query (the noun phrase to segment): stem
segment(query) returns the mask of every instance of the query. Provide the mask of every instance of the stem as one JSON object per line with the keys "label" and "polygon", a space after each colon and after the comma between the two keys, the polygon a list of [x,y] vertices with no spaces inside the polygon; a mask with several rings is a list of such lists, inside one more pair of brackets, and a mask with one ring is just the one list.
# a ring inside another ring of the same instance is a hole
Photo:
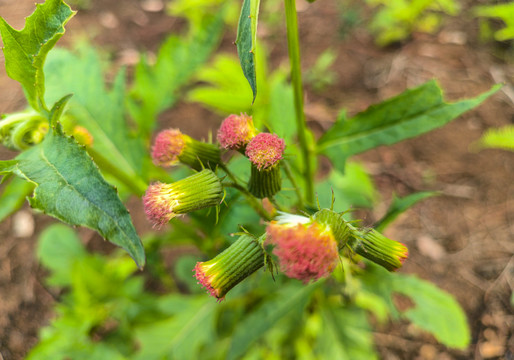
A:
{"label": "stem", "polygon": [[303,92],[301,72],[300,54],[297,16],[295,0],[285,0],[285,6],[288,46],[291,68],[291,78],[294,94],[294,98],[296,117],[296,122],[298,137],[300,145],[302,158],[305,167],[303,173],[306,185],[305,192],[305,198],[308,203],[313,203],[314,199],[314,190],[312,173],[311,168],[311,158],[312,154],[309,149],[306,136],[307,129],[305,115],[303,109]]}
{"label": "stem", "polygon": [[245,196],[249,203],[259,215],[267,221],[271,221],[272,220],[272,216],[266,211],[262,205],[259,200],[252,195],[247,189],[237,183],[233,182],[235,183],[223,183],[223,185],[227,187],[231,187],[236,189],[242,193]]}

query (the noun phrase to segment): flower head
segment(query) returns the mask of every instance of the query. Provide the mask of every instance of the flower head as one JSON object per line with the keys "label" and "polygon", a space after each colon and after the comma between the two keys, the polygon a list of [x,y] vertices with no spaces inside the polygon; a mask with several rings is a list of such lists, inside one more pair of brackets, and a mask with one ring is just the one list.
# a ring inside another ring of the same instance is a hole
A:
{"label": "flower head", "polygon": [[150,185],[143,197],[143,202],[146,215],[155,227],[159,228],[167,223],[176,216],[207,207],[220,205],[223,193],[221,182],[217,176],[210,170],[203,170],[203,171],[171,184],[167,184],[158,182]]}
{"label": "flower head", "polygon": [[258,170],[268,169],[274,166],[282,159],[285,146],[285,141],[277,136],[278,135],[267,133],[260,133],[253,138],[248,144],[246,148],[246,156],[251,160],[252,164],[256,166]]}
{"label": "flower head", "polygon": [[182,153],[186,144],[184,136],[179,129],[168,129],[160,132],[155,139],[154,145],[152,148],[152,157],[154,164],[161,166],[168,167],[179,161],[179,157]]}
{"label": "flower head", "polygon": [[226,149],[238,150],[244,148],[248,143],[256,134],[257,132],[253,124],[252,117],[245,114],[238,115],[232,114],[223,121],[218,131],[217,137],[221,146]]}
{"label": "flower head", "polygon": [[78,125],[73,128],[72,136],[76,139],[78,143],[83,145],[90,146],[93,144],[94,139],[92,135],[90,133],[85,127],[79,126]]}
{"label": "flower head", "polygon": [[339,256],[336,242],[330,228],[315,221],[309,222],[301,221],[287,223],[272,221],[267,228],[267,235],[266,244],[270,244],[274,245],[273,252],[278,259],[280,268],[288,277],[295,278],[307,283],[312,280],[314,281],[327,276],[335,269]]}
{"label": "flower head", "polygon": [[264,253],[261,246],[261,239],[255,239],[248,235],[242,235],[229,247],[213,259],[205,262],[198,262],[193,270],[194,276],[210,295],[216,298],[220,301],[223,300],[227,292],[247,277],[264,265]]}

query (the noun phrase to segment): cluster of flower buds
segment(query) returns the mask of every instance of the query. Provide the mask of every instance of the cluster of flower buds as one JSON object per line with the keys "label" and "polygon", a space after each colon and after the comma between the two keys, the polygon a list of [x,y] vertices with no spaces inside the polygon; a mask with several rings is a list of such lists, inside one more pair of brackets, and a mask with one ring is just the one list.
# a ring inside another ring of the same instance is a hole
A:
{"label": "cluster of flower buds", "polygon": [[337,266],[341,250],[346,247],[364,257],[392,271],[397,270],[408,256],[408,250],[403,244],[385,237],[375,230],[358,229],[343,219],[342,215],[328,209],[322,209],[310,217],[282,213],[269,223],[265,234],[258,239],[245,235],[223,252],[210,261],[198,263],[194,270],[199,283],[203,285],[211,295],[222,300],[229,290],[264,265],[266,253],[270,253],[281,271],[288,277],[300,280],[306,284],[329,276]]}
{"label": "cluster of flower buds", "polygon": [[280,161],[283,157],[285,146],[285,141],[274,134],[266,133],[258,133],[253,124],[252,117],[242,113],[240,116],[235,115],[231,115],[223,121],[218,132],[218,140],[221,146],[226,149],[236,150],[246,155],[251,163],[251,173],[248,185],[248,190],[255,196],[259,198],[266,198],[271,197],[281,190]]}

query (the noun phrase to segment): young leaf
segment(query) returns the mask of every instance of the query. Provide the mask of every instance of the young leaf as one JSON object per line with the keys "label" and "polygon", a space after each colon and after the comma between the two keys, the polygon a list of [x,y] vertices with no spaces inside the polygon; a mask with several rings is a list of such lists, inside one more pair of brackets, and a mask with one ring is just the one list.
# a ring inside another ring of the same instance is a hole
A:
{"label": "young leaf", "polygon": [[435,192],[420,192],[411,194],[402,198],[399,198],[395,195],[393,195],[393,199],[387,212],[382,219],[380,219],[374,227],[376,230],[381,232],[402,213],[415,204],[420,201],[427,198],[439,195],[439,193],[434,191]]}
{"label": "young leaf", "polygon": [[235,41],[242,69],[245,76],[248,81],[253,93],[253,98],[252,103],[254,102],[257,94],[256,81],[255,58],[256,37],[260,0],[244,0],[241,11],[238,27],[236,41]]}
{"label": "young leaf", "polygon": [[0,162],[0,173],[12,172],[36,185],[33,197],[28,199],[32,207],[71,225],[79,225],[88,227],[97,231],[108,240],[126,250],[132,257],[138,266],[142,267],[145,262],[144,250],[141,242],[133,226],[128,212],[118,197],[115,189],[105,182],[95,165],[84,149],[79,146],[74,140],[64,135],[59,125],[50,130],[42,143],[22,153],[13,161]]}
{"label": "young leaf", "polygon": [[14,29],[0,16],[0,31],[4,45],[5,62],[7,74],[22,85],[29,103],[35,110],[46,109],[44,97],[45,86],[43,68],[46,56],[65,31],[64,26],[75,13],[70,7],[61,0],[49,0],[42,4],[36,4],[36,11],[26,19],[25,27],[20,31]]}
{"label": "young leaf", "polygon": [[489,129],[473,146],[479,149],[491,148],[495,148],[507,150],[514,151],[514,125],[508,125],[501,128],[494,129],[494,128]]}
{"label": "young leaf", "polygon": [[443,101],[442,91],[434,80],[414,89],[410,89],[399,95],[377,105],[372,106],[365,111],[348,120],[340,119],[319,139],[317,146],[318,153],[329,157],[337,169],[344,172],[344,163],[348,157],[382,145],[390,145],[400,141],[417,136],[442,126],[456,118],[465,112],[477,106],[499,89],[502,85],[495,85],[488,91],[474,98],[464,100],[454,103],[447,103]]}

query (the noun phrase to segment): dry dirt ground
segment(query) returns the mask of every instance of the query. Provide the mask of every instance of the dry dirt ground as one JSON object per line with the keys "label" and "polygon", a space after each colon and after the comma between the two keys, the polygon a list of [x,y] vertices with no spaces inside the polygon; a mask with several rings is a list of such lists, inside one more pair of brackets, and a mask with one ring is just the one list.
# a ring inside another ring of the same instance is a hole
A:
{"label": "dry dirt ground", "polygon": [[[399,218],[386,232],[390,237],[401,240],[409,246],[410,257],[402,271],[417,274],[453,294],[466,310],[472,331],[472,344],[468,350],[457,352],[440,345],[429,336],[420,335],[413,327],[404,324],[377,330],[376,343],[383,359],[514,359],[514,320],[510,299],[514,284],[514,153],[499,150],[471,151],[470,146],[486,129],[514,123],[514,58],[496,45],[478,43],[476,21],[465,17],[453,19],[436,35],[414,34],[412,39],[400,45],[386,49],[377,48],[363,26],[354,30],[343,39],[339,30],[342,26],[340,1],[320,0],[313,4],[299,2],[303,65],[307,69],[328,46],[338,54],[333,69],[337,81],[320,93],[306,89],[306,111],[310,126],[319,130],[327,127],[343,106],[352,115],[381,100],[433,78],[438,79],[449,100],[475,96],[499,82],[506,83],[503,89],[479,107],[446,126],[429,134],[388,147],[382,147],[357,157],[371,173],[382,196],[382,201],[374,212],[367,213],[366,221],[371,223],[385,211],[393,191],[401,195],[422,190],[440,190],[444,195],[424,201]],[[55,299],[43,284],[43,273],[35,260],[34,249],[37,234],[53,220],[32,213],[26,208],[0,225],[0,359],[21,359],[36,342],[38,329],[49,321]],[[166,16],[159,0],[136,1],[92,0],[90,9],[81,11],[70,22],[60,45],[72,43],[75,38],[86,35],[111,52],[117,64],[134,64],[138,50],[154,51],[169,32],[179,30],[184,22]],[[181,127],[190,134],[201,135],[216,128],[220,121],[219,117],[195,105],[182,103],[161,116],[162,123]],[[0,114],[23,108],[22,91],[16,83],[6,77],[3,67],[0,73]],[[33,0],[0,0],[0,15],[17,28],[22,28],[25,17],[33,11]],[[272,63],[277,66],[287,60],[284,30],[263,27],[261,36],[271,49]],[[221,45],[229,51],[234,34],[230,32]],[[12,158],[16,153],[1,149],[0,159]],[[142,214],[135,201],[134,215]]]}

